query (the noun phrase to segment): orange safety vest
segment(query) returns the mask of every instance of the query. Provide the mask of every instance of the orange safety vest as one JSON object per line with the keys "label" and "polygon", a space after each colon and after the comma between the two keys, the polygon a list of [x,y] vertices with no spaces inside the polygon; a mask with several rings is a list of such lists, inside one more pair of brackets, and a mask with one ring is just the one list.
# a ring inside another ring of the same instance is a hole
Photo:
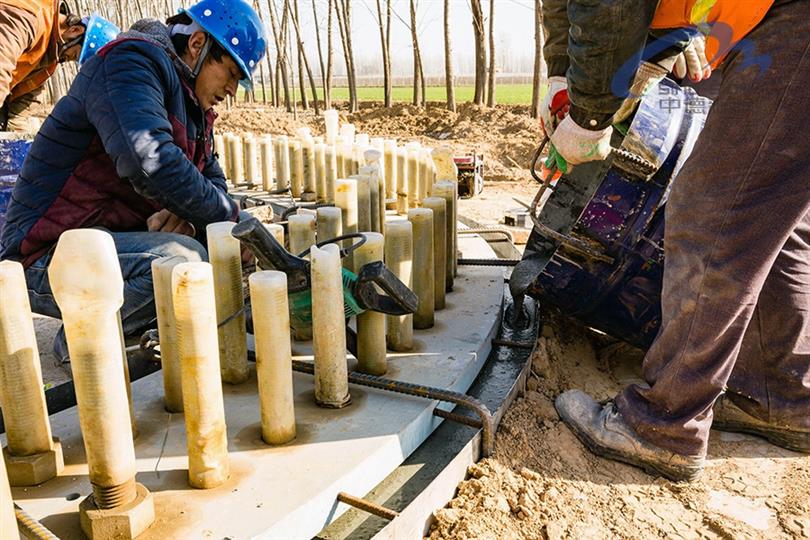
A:
{"label": "orange safety vest", "polygon": [[652,25],[652,29],[666,29],[696,26],[706,37],[706,56],[713,68],[719,66],[731,50],[751,31],[761,22],[775,0],[660,0]]}
{"label": "orange safety vest", "polygon": [[1,3],[13,6],[27,11],[36,16],[35,36],[32,43],[17,60],[10,85],[9,100],[13,100],[42,86],[54,73],[58,65],[59,28],[58,22],[59,0],[2,0]]}

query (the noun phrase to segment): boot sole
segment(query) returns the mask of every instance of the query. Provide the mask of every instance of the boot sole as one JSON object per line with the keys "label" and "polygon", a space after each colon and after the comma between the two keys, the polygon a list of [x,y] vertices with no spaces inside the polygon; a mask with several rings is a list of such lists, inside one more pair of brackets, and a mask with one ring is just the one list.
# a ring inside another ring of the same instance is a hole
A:
{"label": "boot sole", "polygon": [[663,464],[656,464],[618,452],[602,445],[591,438],[589,434],[576,427],[576,425],[566,421],[565,423],[583,444],[595,455],[634,466],[642,469],[648,474],[652,476],[662,476],[672,481],[679,482],[683,481],[690,482],[696,479],[700,474],[702,470],[702,466],[690,467],[668,466]]}
{"label": "boot sole", "polygon": [[752,435],[763,438],[775,445],[799,453],[810,454],[810,433],[798,432],[789,433],[782,430],[733,421],[726,421],[715,419],[712,424],[712,428],[720,431],[742,433]]}

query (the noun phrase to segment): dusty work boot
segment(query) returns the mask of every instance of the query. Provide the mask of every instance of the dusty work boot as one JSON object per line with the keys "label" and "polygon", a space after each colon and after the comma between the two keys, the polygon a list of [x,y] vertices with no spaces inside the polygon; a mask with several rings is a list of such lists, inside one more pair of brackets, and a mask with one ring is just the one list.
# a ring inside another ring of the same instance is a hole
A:
{"label": "dusty work boot", "polygon": [[702,470],[704,458],[697,456],[683,456],[656,446],[641,439],[623,419],[612,401],[602,405],[581,390],[569,390],[556,398],[555,406],[561,419],[584,444],[596,455],[630,464],[641,468],[651,475],[659,475],[675,481],[690,481],[695,479]]}
{"label": "dusty work boot", "polygon": [[774,445],[794,451],[804,453],[810,453],[810,430],[793,428],[763,421],[745,412],[723,394],[716,401],[713,410],[713,419],[712,428],[722,431],[745,433],[765,438]]}

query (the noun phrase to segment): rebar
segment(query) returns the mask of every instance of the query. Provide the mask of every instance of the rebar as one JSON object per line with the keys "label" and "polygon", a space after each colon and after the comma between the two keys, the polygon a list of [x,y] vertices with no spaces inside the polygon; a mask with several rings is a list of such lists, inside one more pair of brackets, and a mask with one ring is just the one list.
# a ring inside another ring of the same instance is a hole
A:
{"label": "rebar", "polygon": [[[473,397],[454,391],[436,388],[379,377],[356,372],[349,372],[349,383],[385,391],[451,403],[471,409],[480,417],[482,425],[482,457],[490,457],[494,450],[494,440],[495,424],[493,416],[485,404]],[[314,364],[297,360],[292,360],[293,370],[302,373],[314,375]]]}
{"label": "rebar", "polygon": [[37,540],[60,540],[57,536],[32,517],[28,513],[15,503],[14,505],[15,515],[19,530],[24,538]]}
{"label": "rebar", "polygon": [[457,264],[464,266],[476,266],[499,267],[515,267],[520,261],[520,259],[465,259],[459,258]]}
{"label": "rebar", "polygon": [[458,229],[458,234],[463,235],[476,234],[480,235],[485,234],[500,234],[506,237],[508,241],[514,243],[513,233],[504,227],[478,227],[476,228]]}
{"label": "rebar", "polygon": [[337,496],[338,501],[381,518],[389,520],[392,520],[399,516],[399,513],[383,506],[361,498],[353,496],[344,492],[340,492]]}

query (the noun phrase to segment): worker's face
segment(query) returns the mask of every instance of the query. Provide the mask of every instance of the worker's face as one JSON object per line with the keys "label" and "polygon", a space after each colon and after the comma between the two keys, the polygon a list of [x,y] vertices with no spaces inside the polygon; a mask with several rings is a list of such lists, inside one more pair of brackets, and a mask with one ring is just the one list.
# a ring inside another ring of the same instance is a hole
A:
{"label": "worker's face", "polygon": [[207,110],[224,101],[227,96],[235,96],[238,88],[238,84],[242,76],[242,72],[230,56],[225,54],[219,62],[211,57],[206,60],[198,76],[195,85],[195,93],[204,110]]}
{"label": "worker's face", "polygon": [[[202,107],[206,111],[225,100],[229,96],[235,96],[242,73],[238,66],[230,56],[226,54],[219,60],[214,59],[210,54],[204,62],[195,82],[195,94]],[[198,32],[189,38],[190,67],[194,66],[202,51],[205,41],[205,34]]]}
{"label": "worker's face", "polygon": [[[67,27],[61,34],[62,43],[67,43],[71,42],[85,33],[85,27],[80,24]],[[77,61],[80,55],[82,48],[82,44],[79,43],[60,51],[59,60],[60,62]]]}

